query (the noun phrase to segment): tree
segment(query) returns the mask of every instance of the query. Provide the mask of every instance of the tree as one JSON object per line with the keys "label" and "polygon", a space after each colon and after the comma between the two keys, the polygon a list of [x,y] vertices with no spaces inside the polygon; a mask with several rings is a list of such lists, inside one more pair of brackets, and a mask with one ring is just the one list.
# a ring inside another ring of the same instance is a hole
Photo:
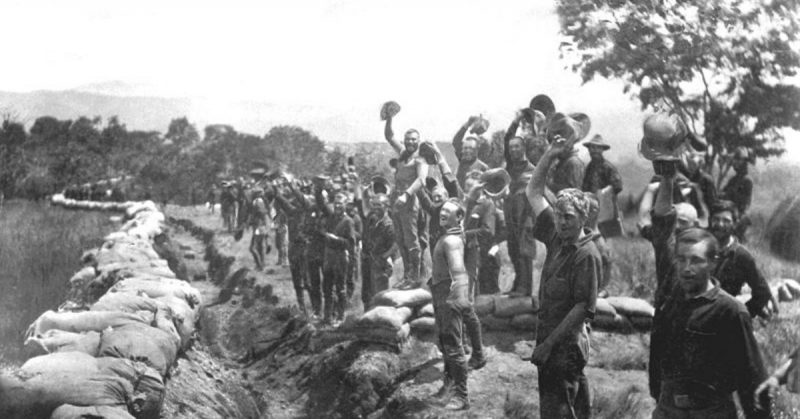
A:
{"label": "tree", "polygon": [[194,145],[200,141],[200,137],[198,132],[194,125],[190,123],[186,117],[173,119],[170,123],[165,138],[174,144],[182,147],[186,147]]}
{"label": "tree", "polygon": [[290,173],[300,176],[310,177],[319,174],[326,166],[326,152],[324,143],[312,133],[297,126],[275,126],[264,137],[267,148],[272,151],[273,168],[280,163],[284,164]]}
{"label": "tree", "polygon": [[580,73],[585,84],[597,76],[625,82],[624,91],[638,97],[643,109],[675,112],[694,134],[705,138],[709,146],[706,156],[707,168],[719,167],[718,181],[724,178],[730,166],[729,154],[739,146],[748,147],[757,159],[780,155],[785,151],[783,130],[787,128],[800,129],[800,89],[786,80],[796,75],[800,62],[797,15],[800,4],[797,0],[679,0],[649,1],[601,0],[560,0],[557,7],[562,32],[568,39],[561,43],[562,57],[574,60],[570,69]]}

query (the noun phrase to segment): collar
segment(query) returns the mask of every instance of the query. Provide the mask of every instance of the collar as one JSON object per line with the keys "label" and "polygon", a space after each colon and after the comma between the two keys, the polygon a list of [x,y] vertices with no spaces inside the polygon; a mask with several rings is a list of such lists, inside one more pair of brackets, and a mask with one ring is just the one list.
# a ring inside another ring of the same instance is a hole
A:
{"label": "collar", "polygon": [[576,248],[576,249],[582,247],[588,243],[593,241],[595,237],[591,229],[583,227],[584,236],[577,240],[569,243],[562,243],[561,247],[566,248],[572,246]]}
{"label": "collar", "polygon": [[720,257],[727,257],[731,255],[735,252],[739,245],[740,244],[733,233],[730,238],[729,243],[722,248],[719,252]]}
{"label": "collar", "polygon": [[719,296],[721,288],[719,282],[716,278],[712,277],[711,276],[710,280],[713,286],[712,288],[697,296],[690,298],[689,301],[702,300],[712,301],[716,300]]}

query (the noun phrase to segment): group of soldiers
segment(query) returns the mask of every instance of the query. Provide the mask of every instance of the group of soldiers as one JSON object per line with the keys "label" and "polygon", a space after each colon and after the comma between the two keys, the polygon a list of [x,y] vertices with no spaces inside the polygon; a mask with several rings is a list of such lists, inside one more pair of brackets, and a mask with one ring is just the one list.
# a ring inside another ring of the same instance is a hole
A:
{"label": "group of soldiers", "polygon": [[[289,266],[299,306],[306,313],[305,293],[311,301],[311,318],[335,325],[342,321],[358,282],[365,311],[374,295],[382,290],[427,287],[431,291],[445,374],[442,389],[435,395],[448,410],[468,409],[467,371],[485,366],[480,323],[473,307],[475,295],[500,293],[498,245],[505,240],[514,275],[510,296],[531,296],[537,290],[538,326],[531,362],[538,367],[541,418],[590,417],[589,385],[583,371],[588,359],[590,321],[594,316],[597,297],[605,295],[614,255],[606,238],[623,234],[615,198],[624,187],[618,171],[602,154],[612,147],[599,134],[585,142],[591,124],[587,115],[559,113],[548,96],[540,94],[516,114],[501,143],[483,138],[489,121],[473,115],[459,128],[453,140],[458,166],[454,173],[435,143],[422,141],[418,129],[406,129],[401,143],[394,134],[393,119],[401,107],[388,101],[381,110],[386,140],[398,155],[391,161],[395,182],[379,176],[362,183],[352,165],[341,175],[304,182],[285,174],[253,189],[249,214],[255,237],[269,230],[269,206],[286,221]],[[745,149],[731,153],[735,174],[718,193],[701,160],[704,142],[691,134],[677,115],[656,114],[645,119],[640,152],[653,163],[655,175],[642,200],[639,233],[653,243],[657,280],[649,368],[651,393],[658,403],[654,418],[737,417],[732,393],[736,392],[746,418],[770,417],[768,398],[777,378],[768,380],[750,321],[755,316],[769,317],[770,288],[743,242],[753,185],[747,171],[752,160]],[[535,282],[533,265],[539,241],[546,250],[540,277]],[[752,296],[745,305],[733,298],[747,283]],[[582,141],[591,156],[587,165],[578,157],[576,146]],[[393,285],[389,280],[402,265],[402,274]]]}

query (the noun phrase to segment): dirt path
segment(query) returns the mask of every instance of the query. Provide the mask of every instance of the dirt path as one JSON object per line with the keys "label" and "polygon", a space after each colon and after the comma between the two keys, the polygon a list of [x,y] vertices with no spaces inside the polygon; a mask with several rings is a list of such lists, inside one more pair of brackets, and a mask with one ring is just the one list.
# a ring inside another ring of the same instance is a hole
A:
{"label": "dirt path", "polygon": [[[468,385],[473,406],[469,412],[448,413],[427,400],[441,385],[441,355],[431,341],[412,337],[400,353],[369,347],[329,329],[323,329],[303,321],[296,307],[288,268],[276,266],[277,255],[274,250],[267,257],[266,272],[243,271],[238,279],[215,285],[210,280],[193,282],[208,298],[201,325],[202,340],[184,361],[192,361],[185,381],[173,379],[172,383],[192,386],[192,380],[210,374],[217,386],[209,390],[221,393],[231,401],[249,396],[235,389],[247,388],[255,398],[262,417],[426,417],[492,417],[538,417],[538,400],[535,367],[522,358],[530,355],[533,342],[530,337],[488,331],[483,338],[491,359],[485,368],[470,373]],[[644,370],[647,341],[646,336],[594,333],[590,365],[586,371],[592,387],[595,417],[618,418],[649,417],[653,405],[647,393],[647,378]],[[249,233],[238,243],[223,229],[218,214],[209,214],[205,208],[167,207],[165,212],[169,217],[192,220],[195,225],[214,233],[214,251],[234,257],[229,272],[233,273],[254,266],[248,250]],[[187,261],[191,277],[202,277],[206,266],[202,258],[208,247],[189,232],[179,230],[174,239],[186,253],[195,254],[195,259]],[[366,362],[388,371],[395,381],[378,385],[374,375],[360,383],[352,377],[352,364]],[[170,393],[168,417],[191,408],[192,393]],[[221,289],[230,289],[221,302],[215,298]],[[214,413],[229,408],[226,403],[219,403]],[[373,401],[359,400],[376,394],[381,397]],[[361,309],[355,306],[349,312],[358,313]]]}

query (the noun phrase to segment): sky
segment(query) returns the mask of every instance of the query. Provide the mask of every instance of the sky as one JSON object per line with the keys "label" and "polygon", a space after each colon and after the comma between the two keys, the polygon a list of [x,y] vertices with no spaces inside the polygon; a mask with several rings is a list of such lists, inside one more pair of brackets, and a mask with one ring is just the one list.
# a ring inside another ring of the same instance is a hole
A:
{"label": "sky", "polygon": [[[566,62],[559,59],[559,28],[554,1],[526,0],[398,0],[186,1],[29,0],[4,2],[1,8],[7,18],[0,27],[6,65],[0,66],[0,90],[15,91],[82,89],[103,84],[104,94],[198,98],[203,115],[238,126],[231,102],[254,101],[309,107],[310,118],[329,118],[332,124],[316,134],[328,141],[381,140],[382,128],[377,116],[380,103],[393,99],[404,107],[397,119],[398,130],[414,125],[424,137],[446,142],[470,114],[484,114],[492,124],[492,130],[506,127],[515,112],[538,93],[549,93],[559,110],[586,113],[593,118],[593,133],[602,133],[620,148],[635,149],[643,116],[636,101],[623,94],[620,82],[597,80],[583,86],[579,76],[565,68]],[[302,115],[295,115],[289,123],[301,121]]]}

